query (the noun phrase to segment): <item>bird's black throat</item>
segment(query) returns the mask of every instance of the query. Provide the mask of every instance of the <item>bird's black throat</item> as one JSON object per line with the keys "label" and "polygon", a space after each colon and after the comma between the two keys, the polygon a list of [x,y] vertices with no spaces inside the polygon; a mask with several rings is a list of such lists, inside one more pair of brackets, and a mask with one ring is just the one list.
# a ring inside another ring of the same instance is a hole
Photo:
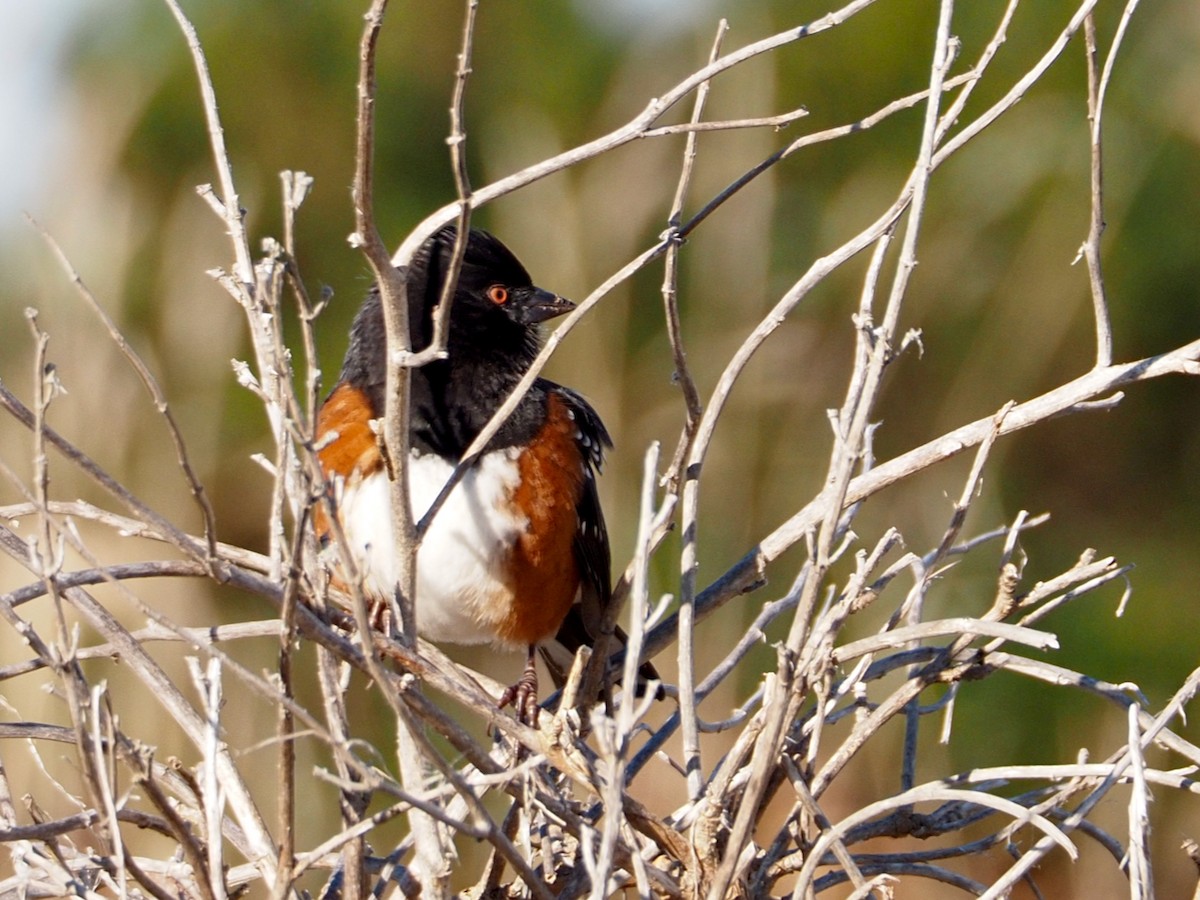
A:
{"label": "bird's black throat", "polygon": [[[458,460],[526,373],[538,349],[536,328],[518,325],[501,317],[483,322],[465,302],[462,309],[453,312],[446,357],[413,369],[410,395],[411,445],[416,453],[433,453]],[[373,418],[382,417],[386,406],[387,359],[386,332],[380,294],[374,287],[356,316],[340,379],[364,392],[371,405]],[[489,450],[521,444],[533,435],[541,425],[538,413],[544,406],[545,384],[539,379],[487,446]],[[429,346],[431,331],[430,308],[409,284],[410,329],[415,351]]]}

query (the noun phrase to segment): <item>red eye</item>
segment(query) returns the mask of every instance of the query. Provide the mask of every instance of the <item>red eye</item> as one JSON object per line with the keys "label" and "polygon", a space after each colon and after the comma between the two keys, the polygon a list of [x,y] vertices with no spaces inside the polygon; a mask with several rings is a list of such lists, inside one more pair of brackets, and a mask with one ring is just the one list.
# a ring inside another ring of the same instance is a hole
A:
{"label": "red eye", "polygon": [[494,285],[487,289],[486,293],[489,300],[498,305],[503,305],[509,298],[509,293],[506,287],[499,285]]}

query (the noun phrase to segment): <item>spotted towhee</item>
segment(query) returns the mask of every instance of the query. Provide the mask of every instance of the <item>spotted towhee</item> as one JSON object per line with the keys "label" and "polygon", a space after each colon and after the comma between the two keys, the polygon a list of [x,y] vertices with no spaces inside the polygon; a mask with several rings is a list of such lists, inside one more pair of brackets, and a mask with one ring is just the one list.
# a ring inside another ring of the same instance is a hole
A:
{"label": "spotted towhee", "polygon": [[[418,550],[415,607],[419,633],[429,640],[524,649],[528,656],[524,675],[500,700],[514,703],[519,718],[533,722],[537,711],[535,649],[541,645],[545,657],[555,644],[571,653],[592,634],[611,598],[610,550],[595,480],[610,438],[596,411],[575,391],[538,378],[436,514]],[[414,516],[419,519],[437,498],[467,448],[524,375],[539,349],[538,324],[575,308],[570,301],[534,286],[525,268],[497,238],[481,230],[471,230],[452,302],[446,357],[414,370],[412,379],[409,481]],[[372,420],[384,416],[387,344],[380,295],[373,288],[355,318],[339,382],[319,412],[317,431],[320,461],[334,490],[341,528],[359,566],[368,600],[385,604],[397,583],[398,560],[390,513],[388,474]],[[457,233],[447,226],[418,250],[405,273],[413,348],[420,351],[431,341],[433,308],[440,300]]]}

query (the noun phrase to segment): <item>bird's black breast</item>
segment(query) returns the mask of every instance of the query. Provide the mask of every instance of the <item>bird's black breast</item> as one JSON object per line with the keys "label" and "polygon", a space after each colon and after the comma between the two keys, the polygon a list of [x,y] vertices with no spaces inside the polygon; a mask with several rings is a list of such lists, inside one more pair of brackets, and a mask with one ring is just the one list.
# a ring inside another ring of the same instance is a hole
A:
{"label": "bird's black breast", "polygon": [[[445,361],[438,361],[415,372],[412,385],[411,437],[413,449],[419,453],[434,453],[450,459],[459,460],[510,394],[520,379],[489,371],[465,372]],[[538,379],[487,445],[487,451],[527,444],[545,423],[547,395],[551,383]]]}

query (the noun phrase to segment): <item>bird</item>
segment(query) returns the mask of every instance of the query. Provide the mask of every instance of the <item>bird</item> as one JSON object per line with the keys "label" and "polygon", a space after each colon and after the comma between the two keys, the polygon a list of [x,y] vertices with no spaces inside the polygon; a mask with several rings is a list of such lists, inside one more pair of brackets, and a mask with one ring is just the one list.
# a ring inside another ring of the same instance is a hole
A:
{"label": "bird", "polygon": [[[565,656],[593,639],[612,597],[610,547],[596,482],[612,440],[596,410],[575,390],[538,377],[435,514],[416,553],[415,609],[418,633],[430,641],[472,645],[485,644],[526,653],[525,670],[497,701],[500,708],[512,703],[519,720],[535,725],[539,710],[535,651],[540,647],[557,682]],[[576,308],[570,300],[536,286],[518,258],[494,235],[472,227],[468,235],[450,309],[446,356],[412,370],[408,473],[413,517],[419,521],[438,497],[467,449],[525,374],[542,346],[538,325]],[[399,559],[391,518],[389,474],[374,421],[384,417],[388,361],[381,294],[375,285],[355,315],[339,380],[319,410],[316,428],[319,461],[331,490],[342,534],[357,565],[367,600],[385,609],[398,581]],[[418,352],[431,344],[433,310],[441,299],[457,236],[455,226],[445,226],[424,243],[404,270],[412,349]],[[658,678],[651,665],[644,665],[641,678]],[[321,541],[331,539],[327,523]]]}

